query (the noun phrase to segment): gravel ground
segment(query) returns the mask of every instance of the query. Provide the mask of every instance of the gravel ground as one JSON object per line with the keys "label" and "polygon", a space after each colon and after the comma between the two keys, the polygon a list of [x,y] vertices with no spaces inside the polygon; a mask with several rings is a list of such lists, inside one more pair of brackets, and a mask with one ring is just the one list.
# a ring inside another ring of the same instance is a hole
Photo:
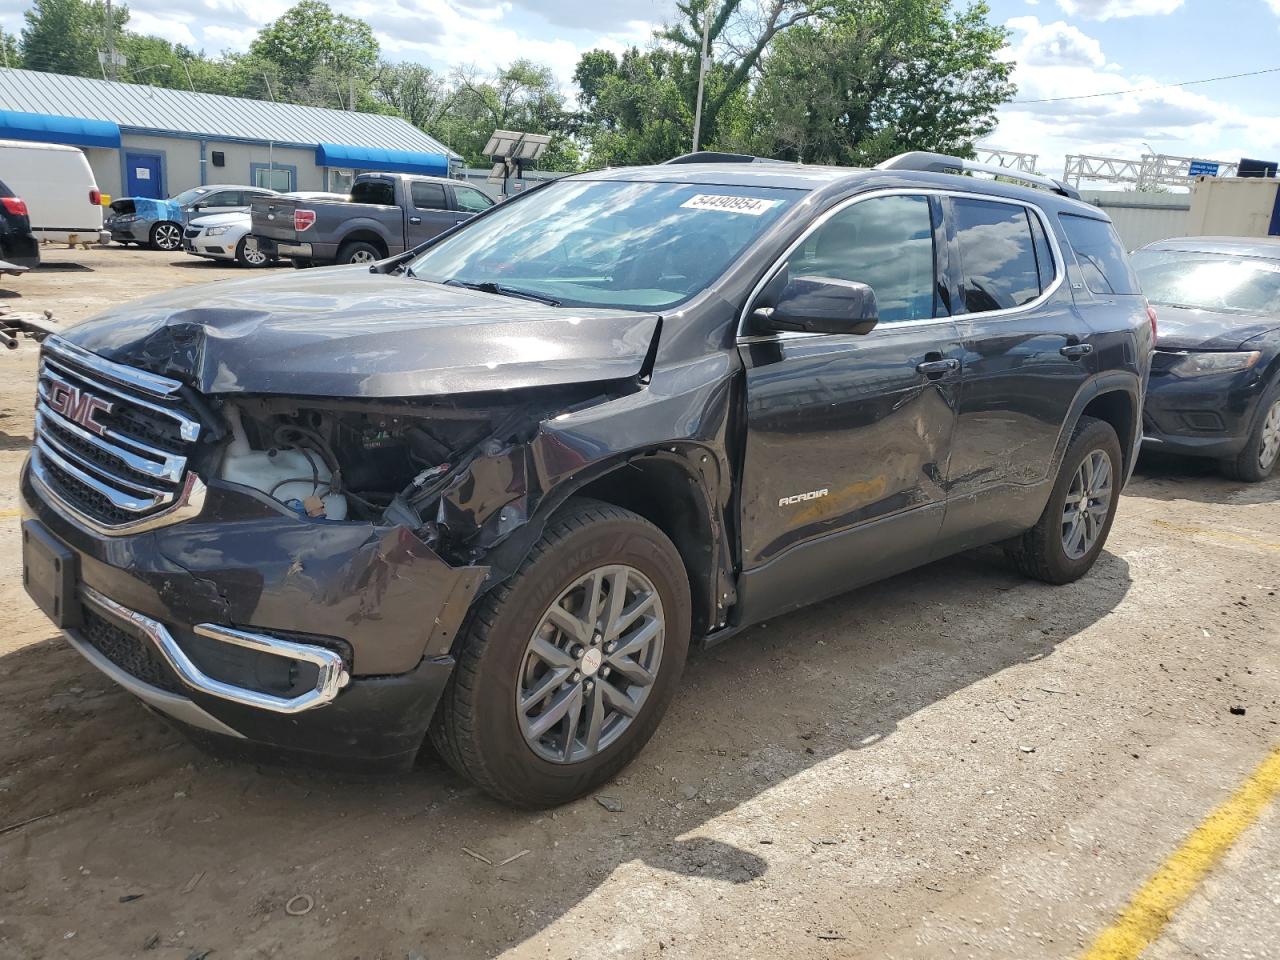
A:
{"label": "gravel ground", "polygon": [[[371,779],[210,758],[107,681],[67,647],[21,592],[14,487],[30,434],[34,346],[0,355],[0,734],[0,830],[31,817],[44,818],[0,834],[0,958],[90,958],[374,958],[911,957],[1054,958],[1079,954],[1146,877],[1280,740],[1280,664],[1275,625],[1280,606],[1280,479],[1249,488],[1219,479],[1206,467],[1174,461],[1143,462],[1095,573],[1071,587],[1051,588],[1018,578],[993,549],[963,555],[766,624],[691,660],[681,692],[654,741],[605,794],[622,802],[616,813],[590,798],[548,814],[515,813],[492,803],[431,759],[398,779]],[[1275,957],[1280,934],[1274,810],[1251,830],[1150,956]],[[173,286],[242,274],[180,256],[115,248],[46,254],[54,269],[0,281],[0,300],[75,322],[114,302]],[[313,909],[295,918],[283,906],[305,894]]]}

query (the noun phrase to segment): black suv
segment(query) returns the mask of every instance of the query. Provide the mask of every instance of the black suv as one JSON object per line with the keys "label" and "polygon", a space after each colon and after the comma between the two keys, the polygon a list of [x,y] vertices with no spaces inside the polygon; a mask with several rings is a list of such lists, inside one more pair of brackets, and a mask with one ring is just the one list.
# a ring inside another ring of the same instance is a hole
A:
{"label": "black suv", "polygon": [[427,735],[452,766],[505,802],[546,806],[578,796],[615,774],[646,743],[674,695],[690,644],[718,642],[751,624],[967,548],[1000,541],[1026,574],[1056,584],[1084,576],[1101,552],[1134,459],[1153,344],[1152,318],[1106,216],[1055,182],[1028,177],[1042,190],[956,174],[967,161],[913,153],[871,170],[687,162],[584,174],[538,187],[391,261],[184,289],[130,303],[44,342],[34,447],[22,476],[26,587],[93,664],[191,731],[363,762],[410,763]]}

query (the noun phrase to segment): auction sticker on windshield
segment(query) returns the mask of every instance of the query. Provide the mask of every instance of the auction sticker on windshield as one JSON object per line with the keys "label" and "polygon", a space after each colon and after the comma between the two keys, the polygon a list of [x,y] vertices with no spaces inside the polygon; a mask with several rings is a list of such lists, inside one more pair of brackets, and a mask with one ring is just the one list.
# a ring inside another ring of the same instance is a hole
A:
{"label": "auction sticker on windshield", "polygon": [[684,208],[736,213],[759,216],[765,213],[778,204],[779,200],[734,196],[696,194],[680,205]]}

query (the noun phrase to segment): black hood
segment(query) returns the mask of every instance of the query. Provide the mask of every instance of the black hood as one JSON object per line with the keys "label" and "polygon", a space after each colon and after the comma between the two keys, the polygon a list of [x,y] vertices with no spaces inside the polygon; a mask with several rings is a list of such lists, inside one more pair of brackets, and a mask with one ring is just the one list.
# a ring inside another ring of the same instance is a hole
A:
{"label": "black hood", "polygon": [[657,316],[617,310],[564,308],[368,271],[365,267],[341,267],[187,287],[121,305],[70,330],[64,338],[108,359],[179,379],[208,394],[245,393],[375,398],[416,397],[625,379],[640,373],[658,326]]}
{"label": "black hood", "polygon": [[1170,350],[1214,350],[1227,351],[1239,349],[1245,342],[1280,327],[1280,320],[1253,315],[1217,312],[1154,304],[1158,317],[1158,348]]}

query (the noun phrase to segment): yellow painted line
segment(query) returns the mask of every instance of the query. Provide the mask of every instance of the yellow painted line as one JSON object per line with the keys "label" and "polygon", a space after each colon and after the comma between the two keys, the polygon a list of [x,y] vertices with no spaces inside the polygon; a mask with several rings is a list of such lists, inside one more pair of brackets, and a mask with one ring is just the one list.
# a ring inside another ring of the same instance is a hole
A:
{"label": "yellow painted line", "polygon": [[0,520],[15,518],[21,516],[21,511],[18,509],[0,509]]}
{"label": "yellow painted line", "polygon": [[1201,536],[1226,542],[1239,543],[1275,551],[1280,551],[1280,543],[1225,531],[1179,524],[1154,518],[1151,523],[1156,526],[1169,530],[1191,536]]}
{"label": "yellow painted line", "polygon": [[1174,914],[1238,839],[1280,792],[1280,749],[1276,749],[1244,782],[1233,796],[1210,814],[1132,898],[1115,922],[1101,933],[1081,960],[1136,960],[1159,936]]}

